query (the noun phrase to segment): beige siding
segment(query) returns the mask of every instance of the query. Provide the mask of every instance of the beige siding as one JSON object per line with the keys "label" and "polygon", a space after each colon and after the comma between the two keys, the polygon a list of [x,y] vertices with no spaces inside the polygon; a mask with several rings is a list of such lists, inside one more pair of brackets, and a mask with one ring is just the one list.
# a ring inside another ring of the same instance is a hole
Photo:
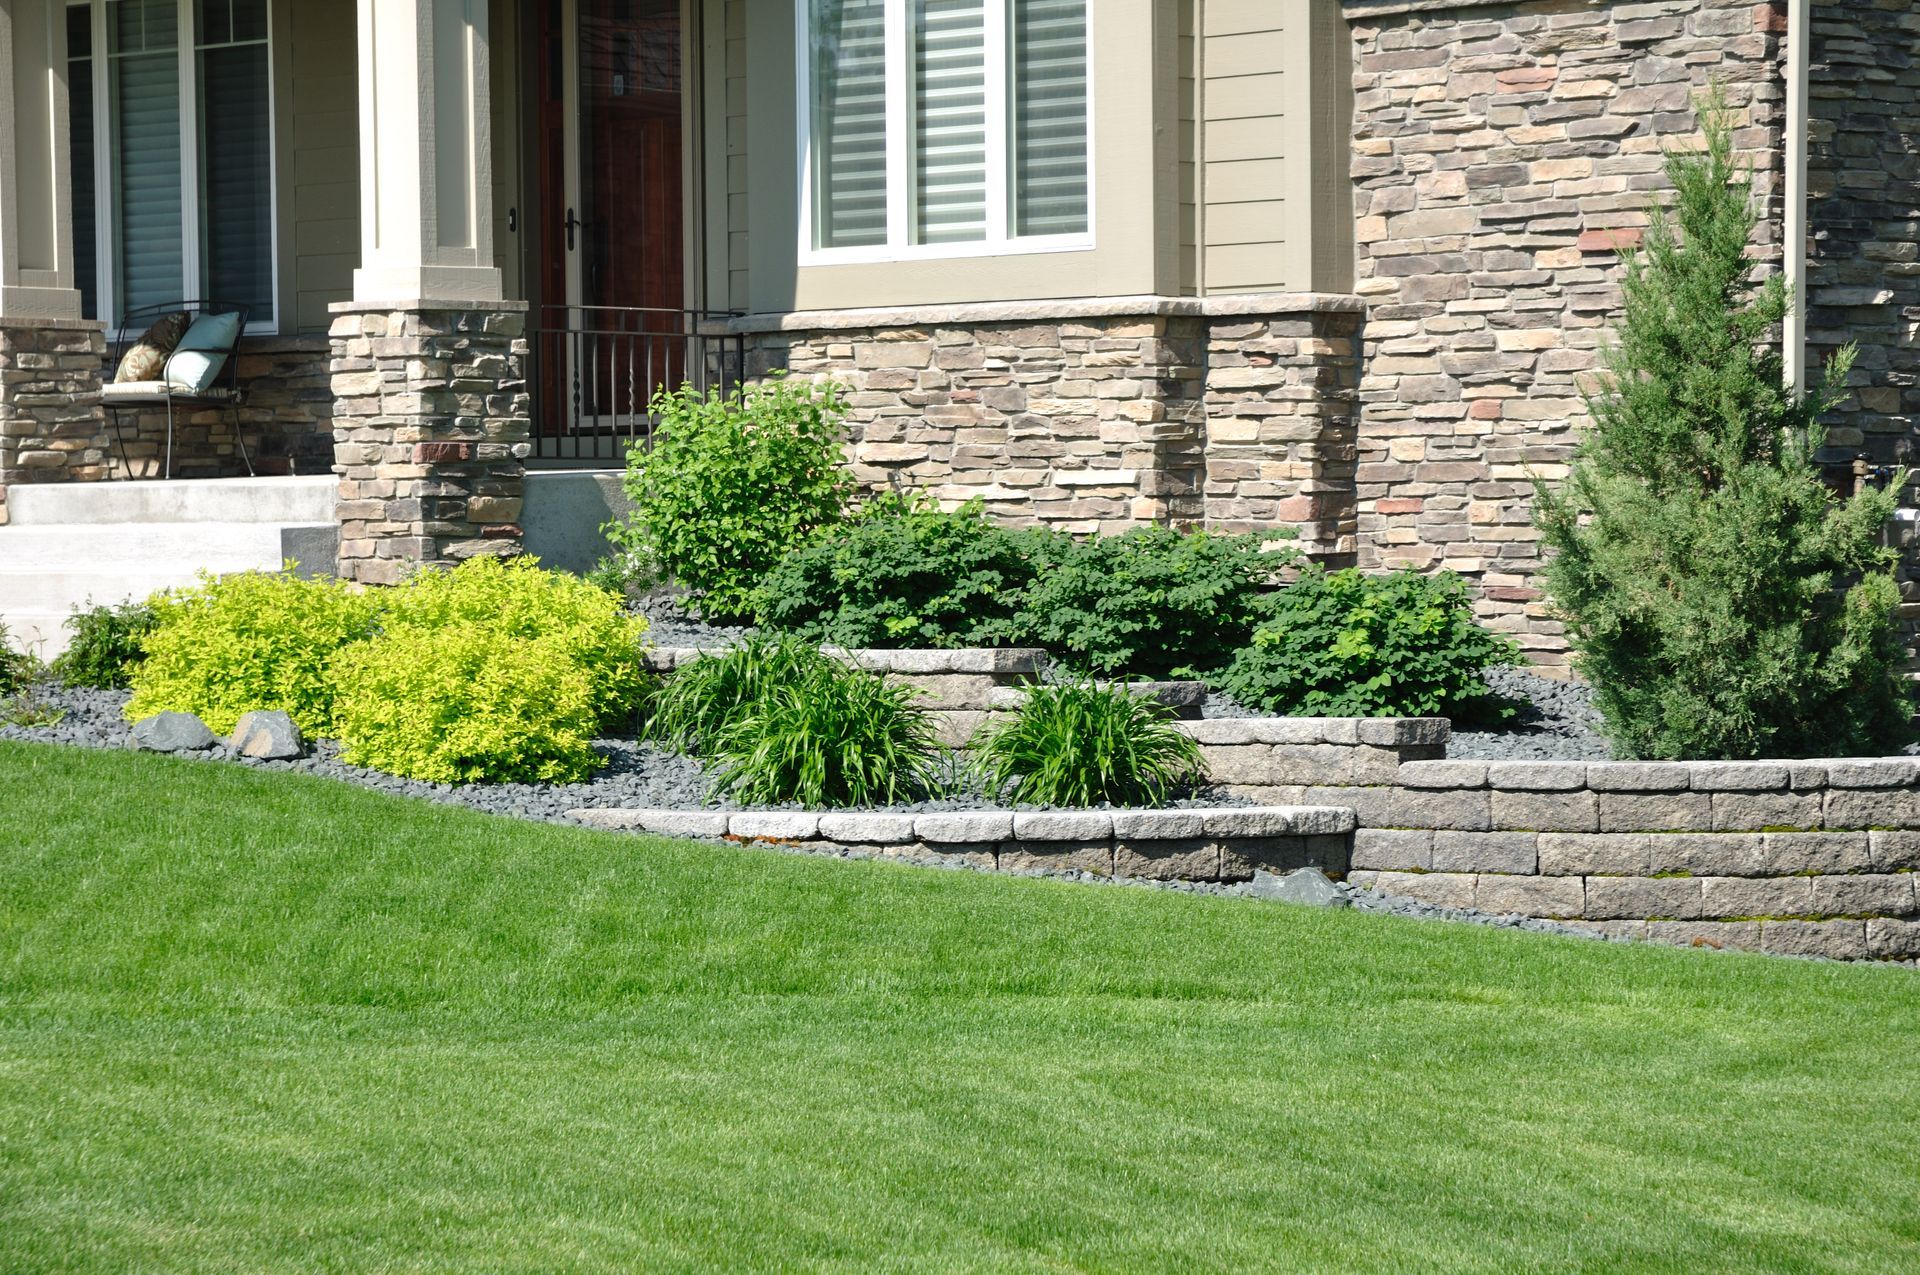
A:
{"label": "beige siding", "polygon": [[1199,199],[1200,195],[1199,160],[1203,152],[1200,133],[1199,40],[1199,6],[1204,0],[1180,0],[1177,41],[1179,73],[1177,97],[1179,105],[1178,143],[1179,147],[1177,195],[1179,204],[1178,275],[1182,295],[1193,295],[1200,290],[1199,242],[1200,232]]}
{"label": "beige siding", "polygon": [[290,0],[286,43],[290,72],[287,90],[289,154],[281,158],[282,199],[289,241],[282,246],[283,271],[291,267],[290,285],[282,293],[291,298],[292,314],[282,316],[282,330],[324,331],[328,325],[327,304],[348,298],[360,253],[355,8],[331,0]]}
{"label": "beige siding", "polygon": [[725,0],[725,98],[726,110],[724,140],[725,170],[724,229],[728,270],[726,308],[745,310],[750,307],[747,242],[749,185],[749,140],[747,62],[748,39],[747,0]]}
{"label": "beige siding", "polygon": [[1206,293],[1283,289],[1293,285],[1289,239],[1307,232],[1305,225],[1289,226],[1289,215],[1302,216],[1305,208],[1287,198],[1305,193],[1290,182],[1289,127],[1302,108],[1302,86],[1287,66],[1287,45],[1302,38],[1298,25],[1302,6],[1265,0],[1207,0],[1203,7],[1202,83],[1203,101],[1202,145],[1204,157],[1202,222],[1205,228],[1200,280]]}

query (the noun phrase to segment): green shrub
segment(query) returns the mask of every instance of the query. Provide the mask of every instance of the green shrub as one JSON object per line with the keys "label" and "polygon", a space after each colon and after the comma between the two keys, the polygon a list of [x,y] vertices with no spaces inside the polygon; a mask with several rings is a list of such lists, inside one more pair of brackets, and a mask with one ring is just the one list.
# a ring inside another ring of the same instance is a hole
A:
{"label": "green shrub", "polygon": [[917,799],[936,789],[940,754],[929,714],[916,704],[913,691],[834,659],[821,657],[798,678],[771,685],[726,722],[714,738],[716,789],[747,803],[799,803],[811,807],[876,805]]}
{"label": "green shrub", "polygon": [[1024,587],[1032,577],[1034,555],[1048,533],[1011,530],[992,523],[977,500],[948,513],[923,497],[886,494],[868,503],[846,524],[824,530],[780,561],[754,595],[760,624],[788,631],[809,641],[848,648],[992,646],[1006,639]]}
{"label": "green shrub", "polygon": [[642,574],[665,575],[689,589],[706,617],[728,619],[751,614],[751,592],[764,574],[815,530],[844,518],[853,487],[843,468],[842,408],[835,388],[780,380],[728,394],[703,394],[689,387],[657,395],[650,406],[659,421],[650,444],[636,445],[629,454],[625,488],[635,507],[627,522],[608,524],[606,533]]}
{"label": "green shrub", "polygon": [[1463,724],[1487,724],[1510,714],[1510,706],[1493,694],[1483,678],[1486,667],[1517,662],[1517,646],[1476,624],[1464,581],[1450,572],[1427,575],[1413,570],[1373,577],[1352,569],[1330,572],[1316,566],[1307,568],[1296,582],[1261,601],[1262,621],[1250,641],[1212,681],[1246,707],[1282,714],[1312,716],[1448,716]]}
{"label": "green shrub", "polygon": [[1102,674],[1122,673],[1149,678],[1200,677],[1224,664],[1250,635],[1254,601],[1282,570],[1299,562],[1296,551],[1272,545],[1273,536],[1180,533],[1164,527],[1142,527],[1119,536],[1045,542],[1036,578],[1026,591],[1013,625],[1015,641],[1043,646],[1072,670]]}
{"label": "green shrub", "polygon": [[31,681],[36,670],[36,661],[29,655],[12,647],[6,627],[0,623],[0,695],[10,695],[24,687]]}
{"label": "green shrub", "polygon": [[157,622],[152,608],[144,602],[129,602],[116,606],[90,606],[76,609],[67,624],[73,636],[69,647],[52,663],[52,672],[67,686],[122,690],[130,685],[133,671],[143,657],[141,643]]}
{"label": "green shrub", "polygon": [[728,723],[768,695],[774,687],[794,684],[813,674],[828,658],[812,644],[787,636],[756,633],[724,653],[707,655],[673,672],[652,702],[644,730],[647,737],[678,750],[698,755],[708,752]]}
{"label": "green shrub", "polygon": [[1788,295],[1777,275],[1755,287],[1748,247],[1756,221],[1750,176],[1734,164],[1731,117],[1717,94],[1704,115],[1705,152],[1669,152],[1665,170],[1677,196],[1673,216],[1657,209],[1642,251],[1628,258],[1622,322],[1573,472],[1560,491],[1541,489],[1537,517],[1553,556],[1545,577],[1617,753],[1647,758],[1734,758],[1888,752],[1907,741],[1912,708],[1895,627],[1897,553],[1879,542],[1905,473],[1888,488],[1838,500],[1824,486],[1815,460],[1825,438],[1818,418],[1844,400],[1851,346],[1829,363],[1821,388],[1801,399],[1786,384],[1775,330],[1788,310]]}
{"label": "green shrub", "polygon": [[334,662],[335,716],[344,760],[414,779],[441,782],[571,782],[587,778],[600,763],[591,742],[608,728],[630,719],[646,686],[638,649],[646,622],[624,614],[617,599],[571,574],[541,570],[531,558],[504,562],[490,557],[470,560],[451,571],[425,571],[387,593],[380,634],[342,651]]}
{"label": "green shrub", "polygon": [[1178,785],[1199,780],[1205,769],[1196,741],[1172,726],[1167,708],[1130,691],[1123,685],[1080,682],[1060,685],[1033,685],[1017,714],[990,729],[973,745],[977,764],[991,791],[1015,802],[1055,806],[1158,805]]}
{"label": "green shrub", "polygon": [[125,710],[128,721],[164,711],[195,712],[217,735],[231,732],[240,714],[250,710],[285,710],[308,735],[332,737],[334,690],[328,667],[336,652],[373,632],[379,604],[375,594],[354,592],[333,578],[303,579],[288,573],[246,572],[217,577],[203,574],[198,585],[164,592],[151,599],[152,628],[140,639],[144,657],[130,676],[133,695]]}

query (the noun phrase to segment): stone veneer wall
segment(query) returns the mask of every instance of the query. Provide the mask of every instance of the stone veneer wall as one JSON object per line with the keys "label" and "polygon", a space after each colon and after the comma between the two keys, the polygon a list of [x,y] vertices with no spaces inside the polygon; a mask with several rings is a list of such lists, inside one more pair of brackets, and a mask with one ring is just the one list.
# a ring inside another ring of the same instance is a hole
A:
{"label": "stone veneer wall", "polygon": [[331,390],[336,402],[333,428],[335,472],[339,474],[340,575],[364,584],[393,584],[416,564],[450,564],[481,554],[509,555],[520,551],[524,460],[530,452],[524,303],[468,304],[457,310],[336,304],[331,332]]}
{"label": "stone veneer wall", "polygon": [[1400,767],[1394,786],[1360,797],[1350,880],[1441,905],[1555,918],[1642,938],[1792,954],[1911,962],[1920,957],[1920,759],[1900,758],[1748,762],[1413,762]]}
{"label": "stone veneer wall", "polygon": [[[242,339],[237,376],[244,396],[237,414],[254,471],[259,474],[317,474],[333,465],[333,403],[329,339],[322,336],[251,336]],[[198,410],[178,409],[175,420],[172,473],[175,478],[233,477],[247,472],[233,435],[234,412],[223,406]],[[145,408],[118,412],[118,426],[110,416],[104,426],[110,478],[156,479],[162,476],[167,417],[164,409]],[[114,369],[109,365],[104,374],[110,381]]]}
{"label": "stone veneer wall", "polygon": [[104,450],[98,397],[104,344],[104,325],[82,320],[0,320],[0,526],[8,521],[5,492],[10,484],[91,481],[107,476],[108,459]]}
{"label": "stone veneer wall", "polygon": [[1563,474],[1584,413],[1579,390],[1619,305],[1617,247],[1638,242],[1649,200],[1663,187],[1660,147],[1697,131],[1691,102],[1712,80],[1722,83],[1738,116],[1737,145],[1754,164],[1758,194],[1773,213],[1757,255],[1777,260],[1784,88],[1779,68],[1785,9],[1775,0],[1654,0],[1640,3],[1537,0],[1492,4],[1453,0],[1345,0],[1355,51],[1354,155],[1358,250],[1357,291],[1368,303],[1357,482],[1360,565],[1452,567],[1477,581],[1482,619],[1512,634],[1543,664],[1565,663],[1560,626],[1547,616],[1532,578],[1541,561],[1528,477]]}
{"label": "stone veneer wall", "polygon": [[748,343],[748,376],[761,379],[777,369],[847,386],[853,471],[864,485],[921,489],[950,503],[977,497],[1007,522],[1048,524],[1075,532],[1116,531],[1144,523],[1233,528],[1296,526],[1310,549],[1325,556],[1351,555],[1350,480],[1359,305],[1352,298],[1289,295],[1211,299],[1145,298],[748,317],[731,325]]}

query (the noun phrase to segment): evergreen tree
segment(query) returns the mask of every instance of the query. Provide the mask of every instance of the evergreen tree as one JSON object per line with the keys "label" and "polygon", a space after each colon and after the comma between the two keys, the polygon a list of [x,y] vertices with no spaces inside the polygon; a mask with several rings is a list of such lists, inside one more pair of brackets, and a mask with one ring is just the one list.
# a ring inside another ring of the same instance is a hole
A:
{"label": "evergreen tree", "polygon": [[1656,208],[1641,250],[1626,255],[1623,321],[1589,405],[1593,420],[1564,487],[1539,490],[1537,520],[1552,551],[1545,578],[1617,752],[1642,759],[1874,754],[1893,750],[1910,736],[1911,701],[1894,625],[1896,553],[1879,544],[1905,473],[1887,487],[1840,500],[1824,486],[1814,460],[1825,436],[1818,419],[1841,401],[1855,351],[1847,347],[1828,363],[1819,389],[1801,398],[1786,383],[1774,335],[1790,300],[1778,276],[1755,286],[1747,250],[1755,224],[1751,176],[1733,161],[1730,114],[1717,90],[1702,111],[1703,151],[1667,153],[1666,172],[1676,195],[1671,212]]}

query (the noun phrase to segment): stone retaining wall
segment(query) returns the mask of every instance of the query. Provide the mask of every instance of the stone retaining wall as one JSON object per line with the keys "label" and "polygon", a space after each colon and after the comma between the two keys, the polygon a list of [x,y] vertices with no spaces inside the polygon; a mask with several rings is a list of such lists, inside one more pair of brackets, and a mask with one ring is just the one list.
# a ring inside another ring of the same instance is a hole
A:
{"label": "stone retaining wall", "polygon": [[15,484],[98,480],[107,476],[109,461],[105,445],[99,401],[100,373],[105,341],[103,324],[78,320],[0,320],[0,525],[7,524],[6,487]]}
{"label": "stone retaining wall", "polygon": [[1914,889],[1920,862],[1920,758],[1727,763],[1415,762],[1400,768],[1395,785],[1365,797],[1353,846],[1351,881],[1441,905],[1558,919],[1657,940],[1851,959],[1913,960],[1920,956],[1920,904]]}
{"label": "stone retaining wall", "polygon": [[1311,866],[1335,875],[1346,871],[1353,816],[1348,810],[1260,807],[1201,810],[982,811],[933,813],[680,811],[657,809],[589,809],[570,812],[592,826],[667,836],[716,838],[862,850],[886,857],[963,861],[981,868],[1076,870],[1098,875],[1197,881],[1244,881],[1257,871],[1282,872]]}

